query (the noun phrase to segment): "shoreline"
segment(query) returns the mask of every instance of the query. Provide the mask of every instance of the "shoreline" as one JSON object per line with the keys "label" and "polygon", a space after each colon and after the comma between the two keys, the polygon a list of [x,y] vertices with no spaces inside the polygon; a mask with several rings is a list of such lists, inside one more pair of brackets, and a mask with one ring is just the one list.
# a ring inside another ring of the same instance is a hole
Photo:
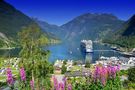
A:
{"label": "shoreline", "polygon": [[3,47],[1,48],[0,49],[1,50],[9,50],[14,49],[19,47]]}

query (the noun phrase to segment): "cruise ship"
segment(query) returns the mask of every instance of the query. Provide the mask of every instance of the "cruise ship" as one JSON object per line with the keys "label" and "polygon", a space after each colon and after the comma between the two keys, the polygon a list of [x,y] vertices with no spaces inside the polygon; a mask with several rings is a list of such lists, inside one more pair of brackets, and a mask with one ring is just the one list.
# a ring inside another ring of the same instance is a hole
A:
{"label": "cruise ship", "polygon": [[93,44],[92,40],[81,40],[81,47],[83,52],[89,53],[93,52]]}

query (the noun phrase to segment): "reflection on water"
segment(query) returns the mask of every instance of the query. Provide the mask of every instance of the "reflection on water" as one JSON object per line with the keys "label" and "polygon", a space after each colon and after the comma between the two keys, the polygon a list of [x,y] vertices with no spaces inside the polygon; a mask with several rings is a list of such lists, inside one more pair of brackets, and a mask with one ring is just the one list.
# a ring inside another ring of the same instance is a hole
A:
{"label": "reflection on water", "polygon": [[[80,60],[84,62],[87,61],[93,62],[97,60],[97,58],[98,60],[100,56],[107,56],[105,57],[118,56],[116,57],[121,56],[118,52],[114,51],[111,50],[112,49],[108,46],[106,46],[96,43],[93,44],[94,52],[92,53],[87,53],[81,52],[80,48],[79,46],[81,45],[72,45],[64,44],[52,45],[47,48],[43,48],[46,49],[47,49],[51,51],[51,55],[49,59],[50,62],[53,62],[58,59],[62,60],[69,59],[76,60]],[[107,51],[105,51],[103,50],[107,50]],[[108,51],[109,50],[110,50],[112,51]]]}
{"label": "reflection on water", "polygon": [[89,62],[89,63],[93,62],[93,53],[86,53],[84,58],[83,63]]}
{"label": "reflection on water", "polygon": [[[101,56],[111,57],[112,56],[121,56],[118,52],[114,51],[97,51],[100,50],[111,50],[109,46],[105,46],[100,44],[94,43],[93,47],[94,51],[93,53],[87,53],[81,52],[79,45],[80,47],[79,43],[78,45],[72,45],[74,44],[68,45],[70,44],[61,44],[53,45],[46,47],[42,48],[45,50],[50,50],[51,52],[51,56],[50,54],[49,61],[52,62],[53,62],[58,59],[63,60],[67,59],[74,60],[80,60],[84,62],[87,61],[93,62],[97,60],[99,60],[97,59]],[[12,56],[16,56],[14,57],[18,56],[20,49],[18,48],[10,50],[2,50],[1,48],[0,52],[0,56],[7,57]]]}

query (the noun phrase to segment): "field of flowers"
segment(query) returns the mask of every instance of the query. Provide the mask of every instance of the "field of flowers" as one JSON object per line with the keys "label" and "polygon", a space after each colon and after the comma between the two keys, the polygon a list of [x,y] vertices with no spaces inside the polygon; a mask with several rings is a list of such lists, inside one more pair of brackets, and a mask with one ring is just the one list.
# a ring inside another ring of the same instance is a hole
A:
{"label": "field of flowers", "polygon": [[[101,65],[96,65],[98,66],[95,66],[94,70],[93,70],[91,75],[86,77],[82,77],[78,78],[80,79],[78,82],[75,77],[73,78],[68,77],[64,77],[62,82],[59,82],[55,76],[56,75],[54,75],[50,77],[50,82],[51,80],[52,78],[52,82],[49,83],[52,85],[48,88],[43,85],[40,86],[37,81],[36,82],[33,76],[30,81],[27,81],[25,69],[26,68],[22,67],[20,69],[20,81],[18,78],[18,80],[13,78],[12,71],[10,68],[7,68],[7,85],[12,89],[19,89],[21,90],[23,88],[25,90],[121,90],[121,83],[119,75],[120,67],[118,66],[109,66],[105,67]],[[85,80],[81,80],[83,78],[85,78]],[[14,84],[19,83],[16,85]]]}

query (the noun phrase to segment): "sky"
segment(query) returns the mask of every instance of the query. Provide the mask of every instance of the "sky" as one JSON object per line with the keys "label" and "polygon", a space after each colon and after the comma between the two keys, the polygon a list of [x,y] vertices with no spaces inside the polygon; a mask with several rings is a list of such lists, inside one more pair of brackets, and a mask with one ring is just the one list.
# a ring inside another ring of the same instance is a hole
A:
{"label": "sky", "polygon": [[37,18],[40,20],[45,21],[51,24],[61,25],[66,23],[71,20],[77,16],[87,13],[110,13],[116,16],[120,19],[123,20],[128,20],[134,13],[135,15],[135,0],[4,0],[6,1],[12,5],[17,9],[21,11],[27,15],[31,17]]}

